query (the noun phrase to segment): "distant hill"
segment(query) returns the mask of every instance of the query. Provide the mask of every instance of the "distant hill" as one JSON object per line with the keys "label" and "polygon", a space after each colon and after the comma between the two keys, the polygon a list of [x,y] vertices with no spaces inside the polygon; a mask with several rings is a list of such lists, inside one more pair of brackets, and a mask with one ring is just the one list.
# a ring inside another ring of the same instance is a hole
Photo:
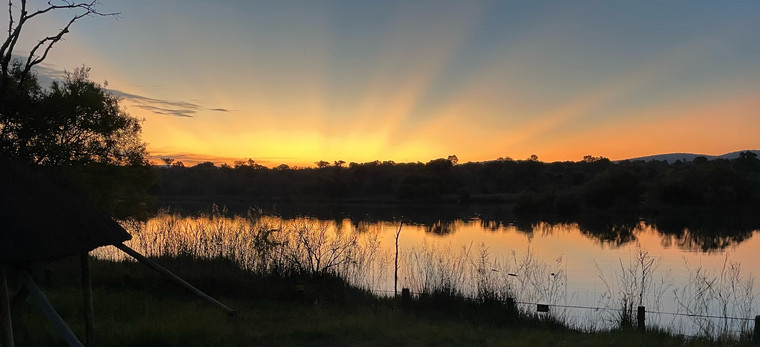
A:
{"label": "distant hill", "polygon": [[[655,160],[660,161],[666,161],[671,164],[677,160],[686,161],[693,161],[694,158],[702,156],[707,158],[708,160],[719,159],[733,159],[738,158],[740,153],[747,150],[741,150],[717,156],[701,154],[687,153],[677,153],[663,154],[627,159],[633,161],[651,161]],[[760,157],[760,150],[748,150],[756,154]]]}

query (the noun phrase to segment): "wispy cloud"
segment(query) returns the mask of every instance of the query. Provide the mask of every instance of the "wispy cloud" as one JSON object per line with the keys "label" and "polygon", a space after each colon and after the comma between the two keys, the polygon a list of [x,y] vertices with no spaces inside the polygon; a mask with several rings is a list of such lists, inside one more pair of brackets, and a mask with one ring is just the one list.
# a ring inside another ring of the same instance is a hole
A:
{"label": "wispy cloud", "polygon": [[163,115],[190,118],[194,117],[200,111],[231,112],[235,111],[225,108],[207,108],[197,102],[181,101],[176,101],[152,98],[141,95],[128,93],[117,90],[110,90],[116,95],[134,103],[136,107],[158,114]]}
{"label": "wispy cloud", "polygon": [[[200,102],[178,101],[153,98],[141,95],[124,92],[117,89],[110,89],[108,90],[117,96],[133,103],[135,107],[149,111],[156,114],[187,118],[193,118],[199,111],[232,112],[236,111],[225,108],[206,108]],[[49,65],[41,64],[34,68],[38,78],[42,87],[47,87],[55,80],[63,80],[66,72]]]}
{"label": "wispy cloud", "polygon": [[126,100],[128,100],[134,103],[136,107],[158,114],[172,116],[191,118],[194,117],[197,112],[204,109],[200,104],[183,101],[174,101],[152,98],[140,95],[128,93],[117,90],[111,90],[112,93]]}

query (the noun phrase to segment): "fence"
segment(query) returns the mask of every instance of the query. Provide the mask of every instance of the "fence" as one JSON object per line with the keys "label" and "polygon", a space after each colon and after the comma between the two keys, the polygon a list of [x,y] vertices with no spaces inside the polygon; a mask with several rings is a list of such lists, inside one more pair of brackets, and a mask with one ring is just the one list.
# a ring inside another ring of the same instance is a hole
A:
{"label": "fence", "polygon": [[[752,340],[754,344],[760,344],[760,315],[756,315],[754,318],[740,317],[733,317],[714,315],[707,315],[660,311],[647,311],[645,306],[638,306],[636,312],[636,328],[642,332],[646,331],[646,321],[647,313],[653,314],[664,315],[678,316],[694,318],[704,318],[730,320],[745,321],[749,322],[754,321]],[[506,310],[516,310],[518,305],[531,306],[535,307],[535,311],[538,315],[542,313],[548,314],[551,307],[566,309],[581,309],[599,311],[612,311],[623,312],[623,309],[577,305],[550,304],[534,302],[517,301],[512,298],[506,298],[506,300],[491,299],[487,302],[493,302],[505,305]],[[412,293],[409,288],[402,288],[401,295],[401,307],[407,311],[412,307],[413,299],[413,295],[419,297],[424,294],[418,293]],[[479,302],[486,302],[483,300],[469,298],[462,299]],[[381,292],[394,293],[393,291],[379,291]]]}

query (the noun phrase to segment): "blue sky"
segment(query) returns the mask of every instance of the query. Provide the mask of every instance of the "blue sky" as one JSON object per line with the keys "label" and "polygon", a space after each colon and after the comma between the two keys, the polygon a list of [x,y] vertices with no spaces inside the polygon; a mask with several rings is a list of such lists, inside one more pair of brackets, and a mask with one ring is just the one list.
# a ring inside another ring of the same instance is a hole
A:
{"label": "blue sky", "polygon": [[[520,159],[536,153],[542,160],[578,160],[587,153],[616,159],[668,152],[693,152],[713,154],[760,147],[756,135],[760,129],[760,2],[656,1],[575,1],[571,2],[455,1],[103,1],[102,10],[122,12],[118,18],[87,18],[79,22],[46,60],[48,69],[68,69],[85,64],[92,67],[92,77],[121,92],[129,113],[144,119],[144,137],[154,155],[228,160],[248,158],[271,163],[309,164],[317,160],[369,161],[373,160],[420,161],[456,154],[464,161],[490,160],[503,155]],[[29,28],[24,37],[29,41],[58,27],[70,14],[58,13]]]}

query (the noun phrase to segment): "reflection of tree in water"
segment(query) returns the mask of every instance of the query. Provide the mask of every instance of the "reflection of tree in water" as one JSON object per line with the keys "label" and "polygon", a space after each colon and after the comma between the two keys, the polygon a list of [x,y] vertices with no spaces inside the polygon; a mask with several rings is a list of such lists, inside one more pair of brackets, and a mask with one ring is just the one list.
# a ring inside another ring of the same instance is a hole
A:
{"label": "reflection of tree in water", "polygon": [[579,219],[578,225],[581,233],[586,236],[598,240],[601,244],[612,245],[618,247],[636,240],[636,232],[641,228],[641,222],[638,218],[604,215],[597,215],[593,216],[587,216]]}
{"label": "reflection of tree in water", "polygon": [[439,235],[447,235],[456,231],[455,222],[453,221],[439,220],[425,226],[425,231],[428,233],[433,233]]}
{"label": "reflection of tree in water", "polygon": [[653,224],[658,232],[663,236],[662,242],[664,246],[676,246],[680,249],[705,252],[722,250],[730,246],[738,244],[751,238],[754,232],[760,230],[760,218],[751,216],[692,214],[678,214],[674,215],[662,216],[654,220]]}
{"label": "reflection of tree in water", "polygon": [[479,223],[481,228],[486,231],[494,232],[502,230],[507,227],[515,225],[511,222],[506,222],[501,220],[491,219],[479,219]]}
{"label": "reflection of tree in water", "polygon": [[[518,218],[511,214],[509,205],[467,205],[453,204],[449,205],[361,204],[332,205],[316,204],[283,204],[261,208],[260,214],[276,215],[286,219],[305,217],[332,221],[339,229],[347,219],[356,231],[363,232],[376,228],[378,223],[397,223],[402,220],[405,224],[421,226],[426,232],[437,235],[448,235],[456,232],[458,224],[477,223],[484,231],[495,232],[514,230],[531,236],[539,229],[545,236],[558,229],[562,230],[569,229],[561,225],[574,225],[585,236],[597,241],[601,244],[619,247],[637,239],[637,234],[650,228],[660,235],[663,246],[693,251],[710,251],[721,250],[749,239],[755,230],[760,230],[760,217],[749,214],[714,214],[699,212],[664,213],[642,219],[639,214],[622,214],[594,212],[573,217],[559,217],[552,215],[522,216]],[[240,207],[239,210],[231,209],[231,213],[245,213],[249,207]]]}
{"label": "reflection of tree in water", "polygon": [[599,215],[580,218],[579,227],[582,234],[595,239],[604,244],[620,246],[636,240],[636,234],[650,228],[661,236],[661,242],[664,247],[676,247],[683,250],[708,252],[721,250],[740,243],[751,238],[754,232],[760,229],[760,218],[756,217],[719,214],[713,215],[702,213],[673,213],[654,217],[642,219],[629,216],[611,215]]}

